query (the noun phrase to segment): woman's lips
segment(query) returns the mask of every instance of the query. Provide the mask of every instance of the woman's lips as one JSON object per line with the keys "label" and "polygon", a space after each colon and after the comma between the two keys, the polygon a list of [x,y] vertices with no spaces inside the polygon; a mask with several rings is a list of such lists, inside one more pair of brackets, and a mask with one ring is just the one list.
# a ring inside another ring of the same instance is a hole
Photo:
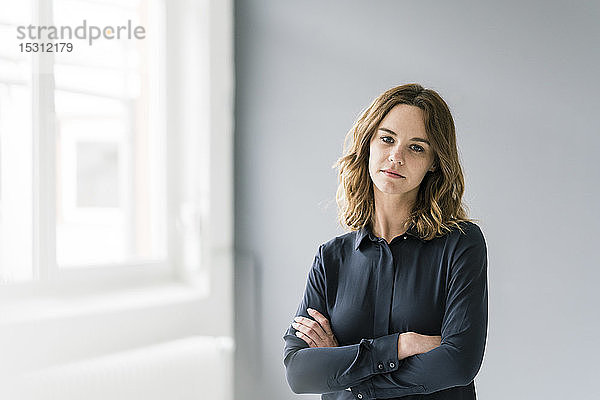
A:
{"label": "woman's lips", "polygon": [[388,170],[382,170],[383,173],[388,176],[394,178],[404,178],[403,176],[392,172]]}

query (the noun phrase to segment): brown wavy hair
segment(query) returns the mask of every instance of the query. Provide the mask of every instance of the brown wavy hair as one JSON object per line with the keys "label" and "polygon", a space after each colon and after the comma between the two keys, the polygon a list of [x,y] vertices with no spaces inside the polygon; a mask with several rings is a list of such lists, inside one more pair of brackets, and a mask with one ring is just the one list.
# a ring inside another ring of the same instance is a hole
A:
{"label": "brown wavy hair", "polygon": [[343,155],[332,167],[338,169],[338,178],[339,184],[336,195],[336,200],[338,207],[338,221],[345,229],[358,230],[365,226],[373,227],[375,211],[373,184],[368,171],[370,143],[382,120],[393,107],[399,104],[405,104],[418,107],[423,111],[425,128],[433,150],[435,170],[427,172],[420,185],[417,196],[409,216],[409,221],[421,238],[428,240],[444,235],[455,227],[464,232],[459,223],[465,221],[475,222],[467,216],[467,208],[462,201],[464,190],[464,179],[457,148],[454,122],[448,106],[436,91],[424,88],[420,84],[412,83],[391,88],[380,95],[363,112],[345,136]]}

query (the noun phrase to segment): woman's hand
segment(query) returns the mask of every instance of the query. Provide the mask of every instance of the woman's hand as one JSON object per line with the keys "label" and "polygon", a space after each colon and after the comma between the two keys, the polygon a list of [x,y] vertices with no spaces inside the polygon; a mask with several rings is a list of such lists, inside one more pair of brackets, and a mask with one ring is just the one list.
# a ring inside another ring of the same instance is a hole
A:
{"label": "woman's hand", "polygon": [[311,347],[336,347],[339,345],[332,331],[328,320],[320,313],[314,309],[308,308],[307,311],[316,321],[310,319],[305,317],[294,317],[295,322],[291,325],[297,330],[296,335],[307,343]]}
{"label": "woman's hand", "polygon": [[441,336],[433,336],[423,335],[413,332],[407,332],[399,334],[398,345],[398,359],[401,360],[404,358],[417,354],[425,353],[441,345]]}

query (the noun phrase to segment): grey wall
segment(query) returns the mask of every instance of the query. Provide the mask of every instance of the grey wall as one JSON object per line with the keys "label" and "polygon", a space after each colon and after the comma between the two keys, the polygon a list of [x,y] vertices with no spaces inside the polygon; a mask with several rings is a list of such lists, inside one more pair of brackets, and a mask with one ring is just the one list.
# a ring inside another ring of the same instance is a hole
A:
{"label": "grey wall", "polygon": [[238,359],[236,398],[286,399],[315,397],[294,395],[286,384],[282,359],[283,335],[300,301],[310,265],[319,244],[343,232],[336,224],[335,192],[337,181],[332,165],[341,153],[343,137],[361,110],[380,92],[399,83],[418,82],[439,91],[453,111],[467,186],[465,200],[487,238],[489,261],[489,333],[485,359],[475,384],[481,399],[552,399],[597,397],[599,348],[597,344],[600,265],[597,249],[600,221],[598,207],[600,169],[594,157],[600,149],[599,123],[600,3],[589,1],[317,1],[245,0],[236,2],[236,107],[235,162],[237,275],[236,279]]}

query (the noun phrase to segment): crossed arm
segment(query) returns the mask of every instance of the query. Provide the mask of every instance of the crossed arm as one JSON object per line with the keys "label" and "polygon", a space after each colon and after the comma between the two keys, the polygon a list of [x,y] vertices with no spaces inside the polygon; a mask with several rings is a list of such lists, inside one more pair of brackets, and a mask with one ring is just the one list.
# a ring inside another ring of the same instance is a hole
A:
{"label": "crossed arm", "polygon": [[[325,316],[316,310],[308,308],[307,313],[314,318],[314,320],[301,316],[295,317],[292,326],[297,330],[296,335],[307,343],[311,347],[335,347],[339,346],[328,320]],[[415,332],[406,332],[399,334],[397,345],[398,349],[398,360],[402,360],[413,355],[425,353],[441,345],[441,336],[432,336],[419,334]]]}
{"label": "crossed arm", "polygon": [[[386,359],[387,352],[387,361],[399,365],[401,360],[416,354],[423,354],[441,345],[441,336],[431,336],[410,332],[392,335],[368,341],[364,340],[358,345],[340,347],[331,329],[328,319],[316,310],[308,308],[307,312],[314,320],[301,316],[295,317],[292,326],[296,331],[296,336],[303,340],[309,347],[318,352],[307,352],[290,354],[290,358],[300,357],[294,360],[295,366],[286,358],[288,380],[292,389],[296,393],[324,393],[332,391],[346,389],[351,386],[356,387],[368,377],[375,377],[371,372],[375,368],[369,368],[369,364],[373,364],[373,360]],[[337,377],[338,381],[331,379],[331,373],[336,374],[337,363],[344,358],[343,352],[346,358],[345,362],[351,364],[344,373]],[[371,362],[363,363],[359,361],[362,345],[371,350]],[[357,389],[356,393],[361,393],[360,398],[368,396],[366,388]],[[417,386],[412,388],[410,393],[420,392],[421,388]],[[323,368],[324,363],[329,363],[332,369],[327,373],[328,368]],[[315,364],[314,368],[301,369],[310,365],[306,362],[311,362]],[[407,388],[399,388],[404,394],[408,394]],[[290,379],[294,376],[302,376],[304,379]],[[379,361],[375,361],[378,368],[382,365]],[[393,355],[388,351],[393,349]],[[353,368],[355,373],[349,373]],[[358,352],[359,356],[353,357]]]}

